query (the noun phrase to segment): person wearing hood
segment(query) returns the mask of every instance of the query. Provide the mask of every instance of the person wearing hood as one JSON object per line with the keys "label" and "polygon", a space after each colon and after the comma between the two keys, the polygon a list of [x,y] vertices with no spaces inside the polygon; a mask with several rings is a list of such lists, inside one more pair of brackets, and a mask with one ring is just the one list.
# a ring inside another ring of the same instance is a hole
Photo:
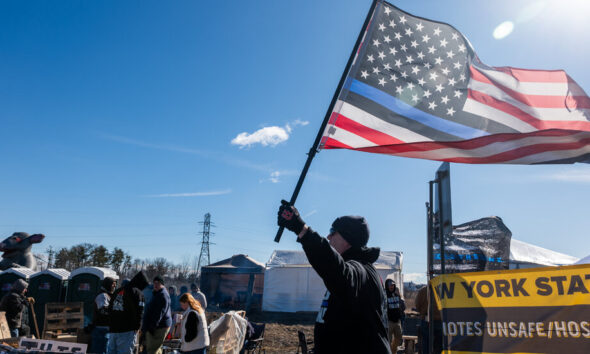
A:
{"label": "person wearing hood", "polygon": [[109,334],[109,315],[108,310],[111,299],[116,287],[116,279],[109,277],[105,277],[102,282],[99,292],[95,299],[93,306],[94,310],[93,315],[93,320],[90,326],[91,330],[91,337],[90,352],[95,353],[106,353],[107,345]]}
{"label": "person wearing hood", "polygon": [[376,354],[391,353],[387,336],[388,332],[386,313],[386,298],[380,276],[373,265],[379,256],[379,248],[366,248],[369,237],[369,229],[365,218],[358,216],[341,216],[334,221],[327,239],[322,237],[305,224],[296,208],[283,200],[278,212],[278,225],[284,227],[298,235],[297,241],[301,243],[308,260],[311,265],[324,282],[327,290],[317,317],[314,329],[314,353],[371,353]]}
{"label": "person wearing hood", "polygon": [[12,285],[11,291],[3,297],[0,303],[0,311],[4,311],[10,332],[12,338],[17,338],[19,335],[19,328],[21,328],[23,311],[28,303],[34,304],[35,300],[31,297],[25,297],[29,283],[21,279],[17,279]]}
{"label": "person wearing hood", "polygon": [[143,271],[140,271],[123,287],[116,290],[109,305],[109,335],[107,353],[127,353],[132,354],[137,341],[137,332],[140,328],[145,302],[142,292],[144,288],[148,285],[148,280]]}
{"label": "person wearing hood", "polygon": [[179,297],[180,295],[178,294],[177,287],[173,285],[172,285],[168,287],[168,291],[170,298],[171,307],[171,311],[181,311],[181,309],[179,301]]}
{"label": "person wearing hood", "polygon": [[405,303],[400,294],[399,290],[396,285],[395,281],[391,279],[387,279],[385,283],[385,287],[387,299],[387,311],[389,332],[388,337],[391,344],[391,349],[392,353],[397,352],[397,348],[401,345],[403,332],[402,331],[402,325],[401,321],[405,310]]}

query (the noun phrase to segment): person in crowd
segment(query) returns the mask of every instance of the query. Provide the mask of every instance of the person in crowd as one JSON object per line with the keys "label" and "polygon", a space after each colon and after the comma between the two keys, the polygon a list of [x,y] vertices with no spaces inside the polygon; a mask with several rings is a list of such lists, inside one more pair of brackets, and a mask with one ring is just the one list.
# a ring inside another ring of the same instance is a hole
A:
{"label": "person in crowd", "polygon": [[10,292],[3,297],[0,302],[0,311],[4,311],[10,332],[11,337],[15,338],[19,337],[19,328],[21,328],[23,311],[28,304],[34,304],[35,300],[31,297],[26,297],[25,294],[27,293],[28,283],[21,279],[17,279],[12,285]]}
{"label": "person in crowd", "polygon": [[207,302],[206,297],[204,293],[200,291],[200,289],[196,283],[192,283],[191,286],[191,295],[200,303],[202,308],[205,310],[207,307]]}
{"label": "person in crowd", "polygon": [[391,353],[387,337],[386,298],[381,279],[373,264],[378,258],[380,252],[379,248],[366,248],[369,237],[369,228],[365,218],[358,216],[341,216],[334,221],[327,239],[322,237],[305,224],[296,208],[283,200],[278,212],[278,224],[297,234],[297,241],[301,243],[309,262],[323,281],[327,289],[314,328],[314,345],[315,353],[370,353],[374,354]]}
{"label": "person in crowd", "polygon": [[121,354],[126,353],[133,354],[137,340],[137,332],[140,328],[145,302],[142,292],[146,287],[148,283],[148,279],[144,273],[140,270],[125,286],[118,289],[114,293],[108,308],[110,320],[109,321],[109,336],[107,348],[107,353],[113,353]]}
{"label": "person in crowd", "polygon": [[392,353],[396,353],[403,340],[402,337],[403,333],[401,320],[405,309],[405,303],[400,294],[399,290],[396,285],[395,281],[391,279],[387,279],[385,284],[387,299],[387,311],[389,331],[389,340],[391,344],[391,349]]}
{"label": "person in crowd", "polygon": [[168,287],[169,296],[170,296],[171,307],[171,311],[179,311],[181,310],[179,302],[179,296],[177,291],[177,287],[173,285],[172,285]]}
{"label": "person in crowd", "polygon": [[148,284],[148,285],[143,291],[145,302],[147,304],[151,302],[153,294],[153,284]]}
{"label": "person in crowd", "polygon": [[[418,292],[416,296],[415,303],[416,310],[419,314],[420,322],[420,330],[419,334],[420,352],[422,354],[430,354],[429,341],[429,330],[428,313],[429,309],[428,294],[428,287],[424,285]],[[434,338],[433,345],[434,353],[437,354],[442,352],[442,327],[441,314],[436,304],[433,307]]]}
{"label": "person in crowd", "polygon": [[92,328],[91,334],[90,353],[106,353],[109,334],[109,305],[117,284],[115,279],[110,277],[105,277],[102,282],[99,292],[95,299],[93,306],[93,319],[90,328]]}
{"label": "person in crowd", "polygon": [[206,349],[210,343],[209,335],[207,327],[207,322],[204,310],[196,299],[189,293],[185,293],[180,296],[179,302],[182,309],[184,311],[181,326],[181,353],[202,354],[206,354]]}
{"label": "person in crowd", "polygon": [[179,296],[183,294],[188,292],[188,287],[186,285],[182,285],[179,290]]}
{"label": "person in crowd", "polygon": [[170,303],[170,297],[164,285],[164,279],[158,274],[153,280],[153,293],[152,300],[147,304],[143,321],[142,330],[145,335],[146,351],[149,354],[162,354],[162,345],[169,330],[172,322]]}

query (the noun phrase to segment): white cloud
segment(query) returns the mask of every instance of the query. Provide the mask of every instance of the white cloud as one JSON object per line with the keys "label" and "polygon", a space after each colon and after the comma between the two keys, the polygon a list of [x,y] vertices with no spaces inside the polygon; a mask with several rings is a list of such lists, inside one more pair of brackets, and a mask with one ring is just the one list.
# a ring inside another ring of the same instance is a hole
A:
{"label": "white cloud", "polygon": [[496,39],[502,39],[506,37],[511,34],[514,29],[514,23],[510,21],[505,21],[496,27],[493,32],[493,37]]}
{"label": "white cloud", "polygon": [[235,138],[231,140],[231,144],[240,146],[240,148],[249,147],[254,144],[260,144],[263,146],[271,146],[273,147],[288,140],[293,128],[297,126],[304,126],[310,123],[306,121],[296,120],[286,124],[285,127],[274,126],[264,127],[250,134],[246,132],[239,133]]}
{"label": "white cloud", "polygon": [[231,140],[231,144],[235,145],[239,145],[241,147],[246,147],[255,144],[260,144],[264,146],[275,146],[289,139],[289,132],[286,128],[275,126],[262,128],[251,134],[244,132],[238,134],[235,138]]}
{"label": "white cloud", "polygon": [[151,195],[147,195],[146,197],[156,198],[177,197],[193,197],[212,196],[223,195],[231,193],[231,189],[224,189],[226,190],[212,191],[203,192],[183,193],[170,193]]}
{"label": "white cloud", "polygon": [[578,170],[572,170],[567,172],[563,172],[546,175],[541,177],[542,179],[547,180],[566,182],[581,183],[590,183],[590,170],[586,169],[580,169]]}
{"label": "white cloud", "polygon": [[422,273],[404,273],[403,276],[404,282],[413,282],[419,284],[426,284],[427,280],[426,274]]}
{"label": "white cloud", "polygon": [[317,209],[316,211],[315,209],[311,211],[303,216],[304,218],[311,217],[309,216],[313,215],[317,213]]}
{"label": "white cloud", "polygon": [[238,159],[222,153],[214,151],[201,150],[166,144],[155,144],[138,140],[132,139],[126,137],[107,134],[100,134],[101,138],[124,144],[146,148],[182,153],[194,155],[213,160],[220,161],[226,164],[265,172],[272,171],[270,166],[252,163],[242,159]]}
{"label": "white cloud", "polygon": [[279,178],[281,174],[280,171],[275,171],[270,174],[270,179],[269,177],[270,182],[274,183],[278,183],[279,182]]}

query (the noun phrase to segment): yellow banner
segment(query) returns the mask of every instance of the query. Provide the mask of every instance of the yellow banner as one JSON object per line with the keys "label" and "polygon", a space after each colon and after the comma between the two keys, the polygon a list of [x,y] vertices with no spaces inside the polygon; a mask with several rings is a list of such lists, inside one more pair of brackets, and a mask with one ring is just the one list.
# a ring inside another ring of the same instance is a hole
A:
{"label": "yellow banner", "polygon": [[436,277],[431,282],[436,294],[435,299],[439,308],[458,308],[523,307],[556,306],[590,305],[590,264],[572,266],[536,268],[517,270],[479,272],[447,274]]}

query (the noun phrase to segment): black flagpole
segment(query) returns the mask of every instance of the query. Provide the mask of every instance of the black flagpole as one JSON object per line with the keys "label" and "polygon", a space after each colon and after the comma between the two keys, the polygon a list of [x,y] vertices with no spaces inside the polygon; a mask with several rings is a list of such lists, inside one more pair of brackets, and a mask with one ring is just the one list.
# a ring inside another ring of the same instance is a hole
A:
{"label": "black flagpole", "polygon": [[[329,120],[334,107],[337,101],[340,92],[345,82],[357,52],[363,39],[365,31],[366,31],[377,3],[383,0],[373,0],[372,4],[356,42],[336,90],[314,142],[308,153],[308,157],[299,178],[290,200],[290,204],[294,205],[311,163],[317,152],[317,148],[323,135],[326,126]],[[284,227],[280,227],[278,230],[274,240],[276,243],[280,242]]]}

